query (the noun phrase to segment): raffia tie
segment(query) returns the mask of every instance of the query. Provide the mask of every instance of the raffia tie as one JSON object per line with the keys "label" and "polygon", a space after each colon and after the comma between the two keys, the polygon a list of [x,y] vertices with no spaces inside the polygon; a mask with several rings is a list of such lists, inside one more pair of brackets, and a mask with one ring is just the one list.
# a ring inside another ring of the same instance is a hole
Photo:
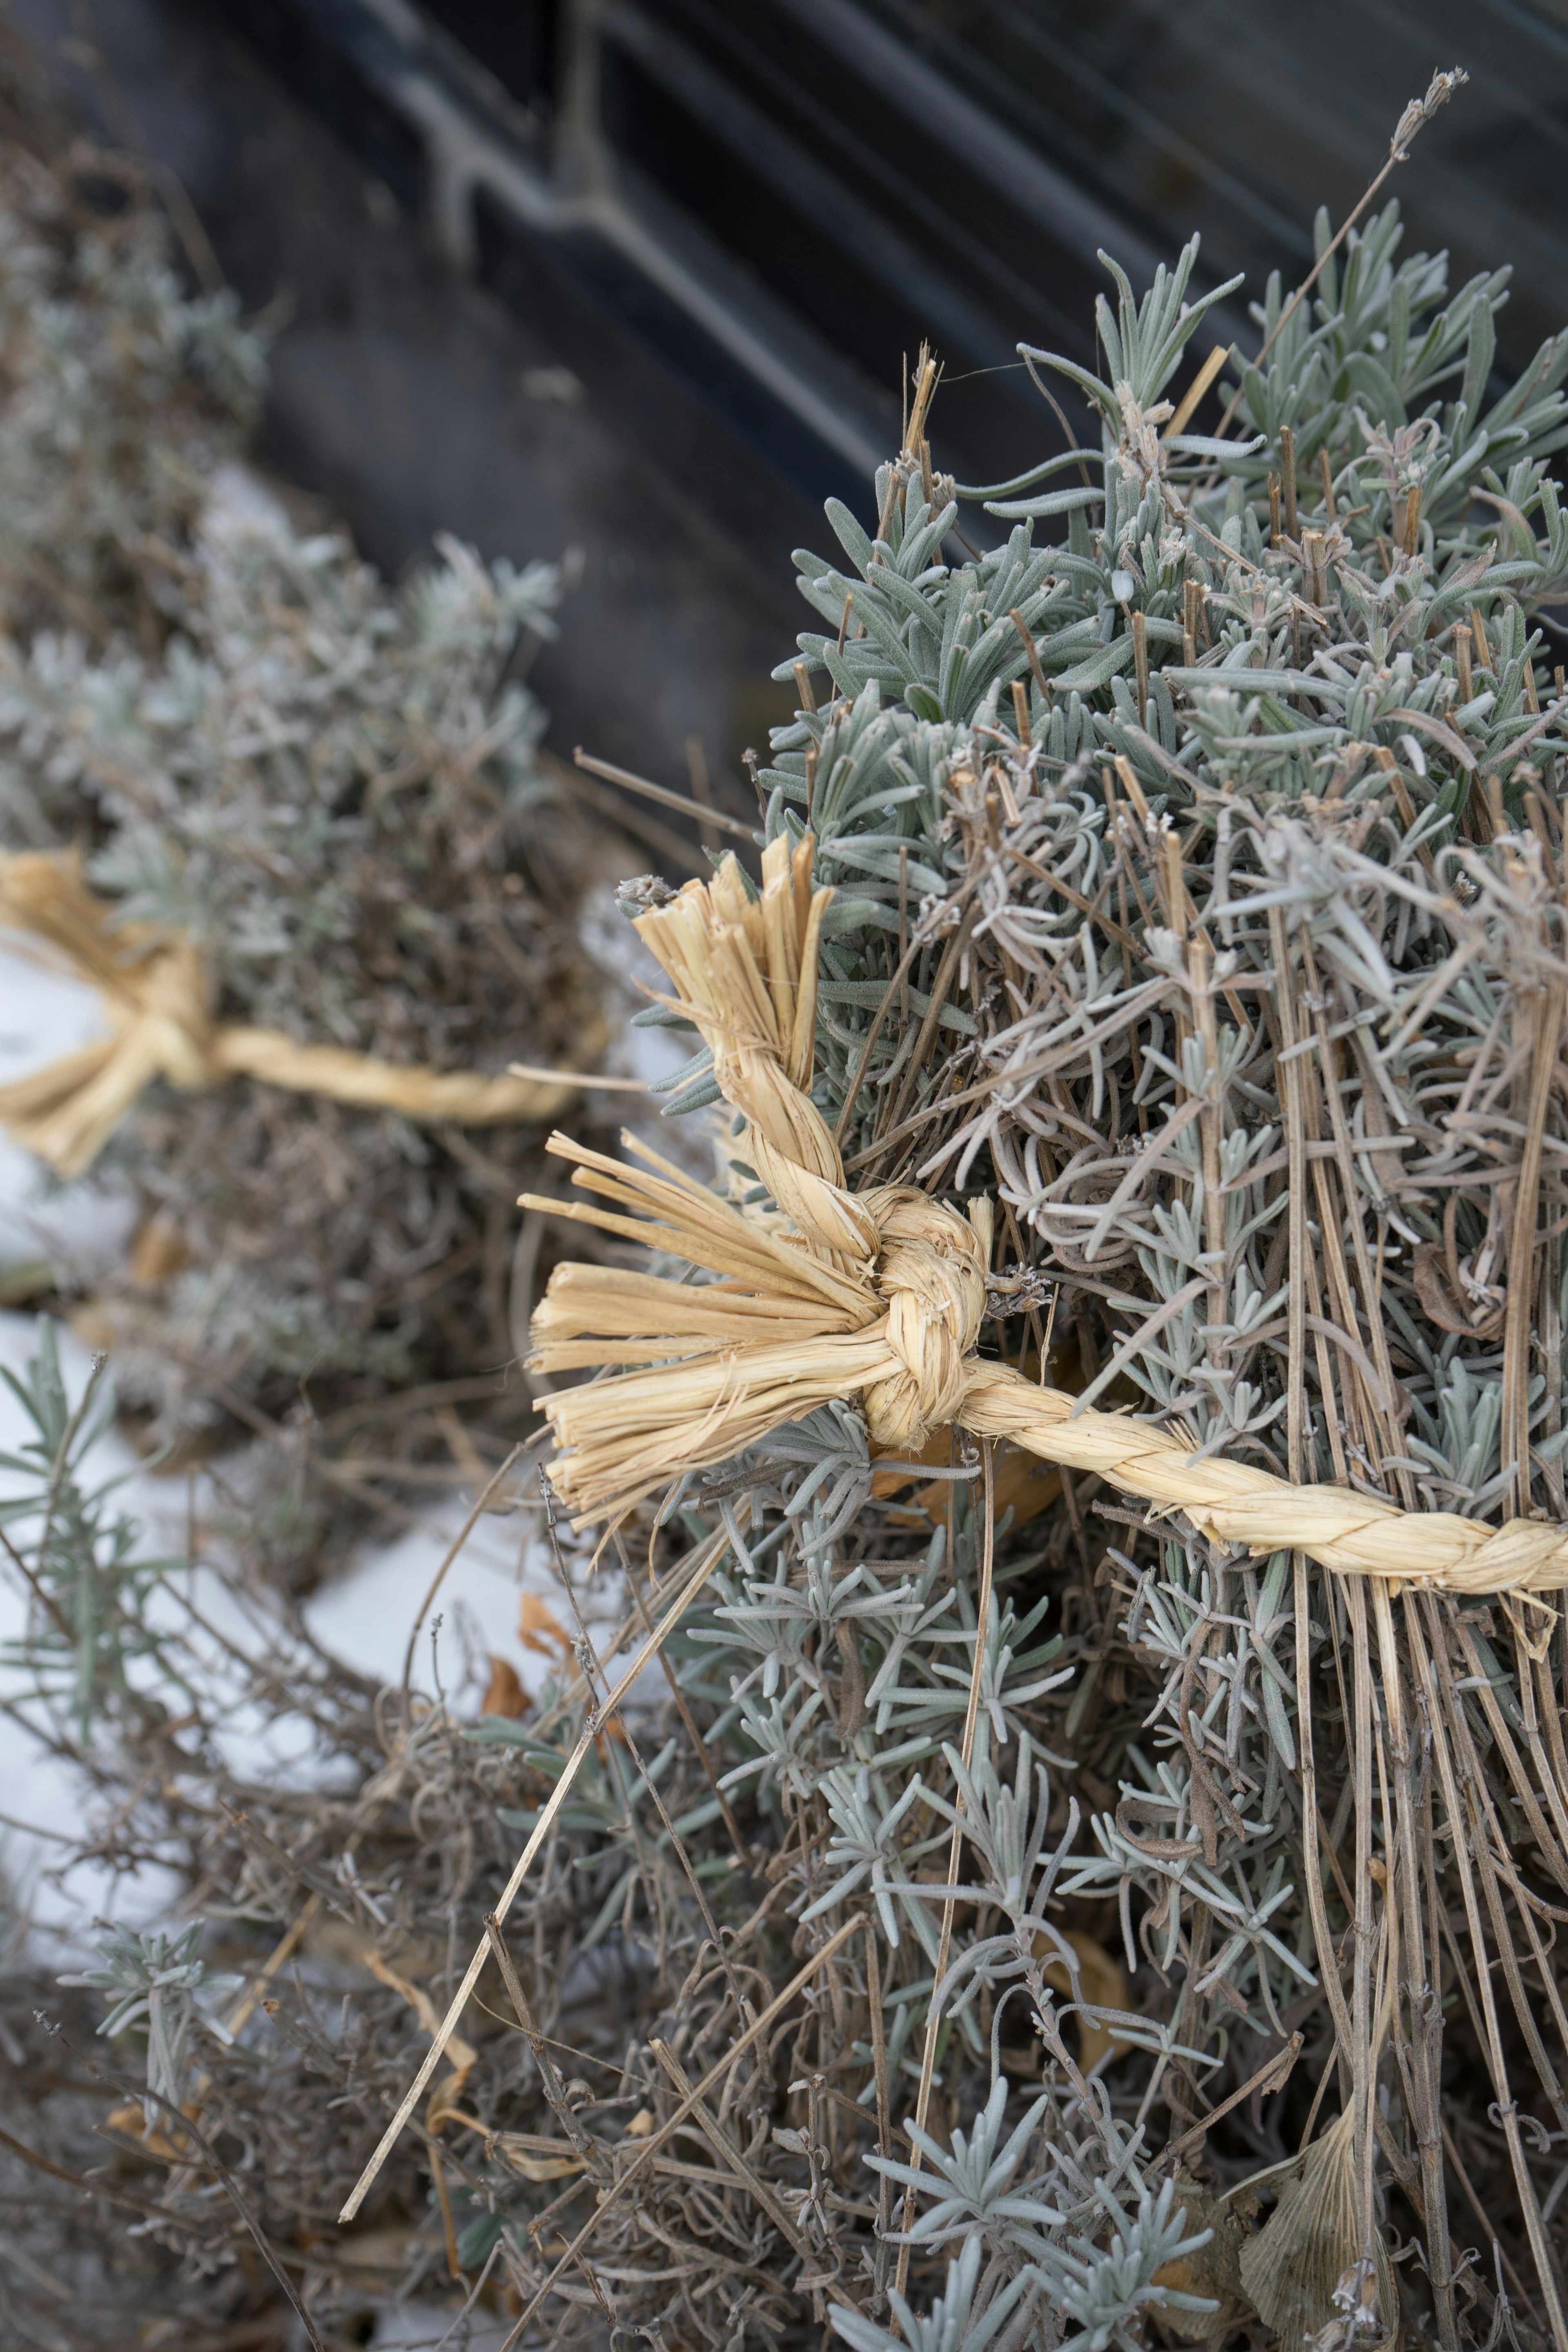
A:
{"label": "raffia tie", "polygon": [[[643,1165],[614,1160],[554,1135],[548,1149],[576,1163],[574,1182],[609,1205],[575,1204],[565,1214],[678,1256],[716,1278],[702,1285],[572,1262],[557,1267],[533,1318],[531,1366],[543,1373],[614,1367],[612,1376],[561,1391],[542,1402],[559,1446],[551,1479],[580,1524],[617,1514],[689,1469],[710,1467],[828,1401],[858,1399],[875,1446],[906,1455],[947,1422],[1013,1444],[1186,1517],[1205,1537],[1257,1555],[1298,1549],[1330,1569],[1468,1593],[1568,1588],[1568,1528],[1518,1518],[1494,1529],[1449,1513],[1414,1513],[1334,1485],[1298,1486],[1245,1462],[1195,1454],[1177,1434],[1121,1413],[1079,1409],[1074,1399],[977,1354],[993,1232],[990,1202],[972,1202],[966,1215],[910,1186],[848,1192],[835,1139],[810,1097],[818,939],[828,891],[813,888],[810,837],[768,845],[759,898],[731,859],[636,925],[672,982],[668,1004],[691,1021],[712,1049],[717,1084],[747,1125],[737,1150],[778,1202],[778,1216],[750,1213],[694,1181],[632,1136],[624,1140]],[[524,1200],[561,1215],[559,1201]]]}
{"label": "raffia tie", "polygon": [[0,926],[46,945],[53,963],[97,987],[112,1033],[0,1089],[0,1126],[61,1175],[75,1177],[89,1168],[148,1085],[159,1077],[184,1090],[204,1090],[242,1074],[279,1087],[396,1112],[417,1121],[478,1125],[543,1119],[558,1114],[575,1090],[572,1084],[396,1065],[342,1048],[305,1045],[278,1029],[213,1022],[207,963],[194,941],[165,938],[150,926],[114,926],[114,908],[88,890],[74,855],[0,854]]}

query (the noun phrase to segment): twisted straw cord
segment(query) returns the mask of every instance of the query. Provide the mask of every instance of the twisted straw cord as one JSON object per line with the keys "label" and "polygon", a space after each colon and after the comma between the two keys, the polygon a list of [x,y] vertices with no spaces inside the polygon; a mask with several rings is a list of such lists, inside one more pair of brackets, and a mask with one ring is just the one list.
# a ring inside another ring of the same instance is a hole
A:
{"label": "twisted straw cord", "polygon": [[533,1367],[543,1371],[607,1367],[615,1376],[559,1392],[542,1402],[561,1450],[549,1475],[581,1524],[626,1508],[682,1470],[710,1467],[827,1402],[858,1397],[875,1444],[905,1454],[948,1422],[1089,1474],[1164,1509],[1180,1509],[1207,1537],[1259,1554],[1299,1549],[1329,1569],[1473,1593],[1568,1588],[1568,1528],[1517,1518],[1496,1529],[1447,1513],[1415,1513],[1337,1486],[1298,1486],[1248,1464],[1194,1453],[1178,1435],[1121,1413],[1096,1412],[975,1354],[992,1245],[991,1204],[972,1202],[967,1216],[909,1186],[849,1193],[831,1132],[809,1096],[817,940],[827,892],[811,889],[812,842],[769,844],[758,897],[731,859],[637,925],[676,987],[672,1003],[712,1045],[717,1083],[748,1123],[741,1150],[784,1213],[778,1224],[745,1214],[628,1136],[644,1167],[611,1160],[554,1136],[548,1149],[578,1163],[574,1181],[618,1207],[575,1206],[574,1217],[678,1255],[716,1277],[703,1286],[574,1263],[557,1268],[532,1321]]}
{"label": "twisted straw cord", "polygon": [[1360,1573],[1467,1594],[1568,1588],[1568,1528],[1552,1522],[1512,1519],[1497,1528],[1442,1512],[1420,1513],[1335,1485],[1298,1486],[1254,1465],[1209,1454],[1195,1456],[1173,1434],[1121,1415],[1085,1411],[1073,1417],[1074,1399],[1061,1391],[1036,1387],[1010,1367],[978,1363],[959,1418],[976,1435],[1006,1438],[1054,1464],[1090,1474],[1160,1507],[1180,1508],[1205,1536],[1258,1555],[1296,1549],[1339,1573]]}
{"label": "twisted straw cord", "polygon": [[548,1118],[561,1110],[575,1090],[572,1084],[396,1065],[342,1048],[302,1045],[280,1030],[212,1022],[206,961],[191,940],[160,940],[145,927],[111,928],[113,908],[86,889],[76,857],[34,853],[0,856],[0,925],[47,943],[72,975],[97,986],[113,1034],[0,1089],[0,1121],[18,1141],[62,1175],[77,1176],[89,1167],[150,1082],[162,1077],[184,1090],[201,1091],[241,1073],[287,1090],[323,1095],[346,1104],[394,1110],[418,1121],[476,1125]]}

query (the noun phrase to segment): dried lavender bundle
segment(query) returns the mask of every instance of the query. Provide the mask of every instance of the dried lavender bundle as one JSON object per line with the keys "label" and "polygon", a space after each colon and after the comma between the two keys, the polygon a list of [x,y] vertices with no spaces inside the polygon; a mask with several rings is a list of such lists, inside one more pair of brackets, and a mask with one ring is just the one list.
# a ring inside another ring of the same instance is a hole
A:
{"label": "dried lavender bundle", "polygon": [[[482,1411],[473,1441],[498,1460],[524,1424],[526,1396],[501,1398],[493,1374],[512,1356],[510,1207],[566,1092],[507,1078],[510,1060],[581,1069],[603,1047],[605,981],[578,940],[576,908],[603,846],[551,793],[535,755],[545,716],[523,679],[530,652],[555,629],[558,567],[486,565],[456,542],[395,593],[337,532],[310,527],[241,460],[266,375],[262,340],[237,321],[231,298],[183,293],[144,185],[44,122],[37,154],[11,148],[0,164],[0,933],[13,945],[35,933],[103,989],[115,1030],[99,1069],[83,1055],[6,1092],[0,1116],[60,1174],[95,1165],[135,1190],[141,1225],[125,1265],[104,1271],[7,1240],[7,1295],[92,1292],[79,1318],[117,1358],[121,1396],[157,1445],[212,1443],[300,1421],[301,1382],[326,1432],[294,1433],[268,1549],[280,1559],[322,1525],[453,1467],[434,1413]],[[391,1396],[416,1389],[426,1408],[413,1423]]]}
{"label": "dried lavender bundle", "polygon": [[6,110],[6,136],[0,147],[0,625],[26,639],[41,629],[70,629],[97,650],[121,631],[149,653],[164,641],[174,610],[170,569],[186,548],[215,469],[241,454],[259,410],[265,378],[265,335],[239,322],[237,298],[223,289],[191,296],[172,266],[167,228],[143,170],[82,138],[43,94],[27,44],[8,26],[0,29],[0,89]]}
{"label": "dried lavender bundle", "polygon": [[[85,817],[99,838],[86,874],[121,930],[194,951],[218,1017],[403,1066],[500,1073],[518,1056],[577,1066],[603,1039],[591,970],[569,927],[580,842],[568,824],[542,828],[533,751],[542,716],[527,690],[501,677],[521,630],[551,627],[554,571],[489,572],[458,546],[396,598],[333,536],[300,537],[278,509],[213,500],[187,565],[180,633],[156,664],[122,650],[99,662],[69,638],[0,649],[0,791],[13,841],[58,844]],[[531,1141],[516,1122],[444,1145],[402,1117],[220,1071],[195,1094],[154,1083],[111,1134],[99,1164],[135,1181],[152,1222],[119,1289],[96,1306],[127,1357],[121,1378],[174,1429],[209,1414],[226,1389],[275,1415],[308,1372],[343,1404],[389,1384],[475,1374],[479,1355],[440,1321],[482,1276],[486,1364],[510,1352],[502,1254],[507,1213]]]}
{"label": "dried lavender bundle", "polygon": [[[1552,2242],[1567,2025],[1550,1925],[1567,1889],[1560,1589],[1563,1276],[1553,1177],[1563,1141],[1563,678],[1531,616],[1563,592],[1568,545],[1546,458],[1568,438],[1568,337],[1549,344],[1500,400],[1489,388],[1505,272],[1451,299],[1439,257],[1400,259],[1396,206],[1332,251],[1325,217],[1311,303],[1287,304],[1277,283],[1258,312],[1266,358],[1241,374],[1234,441],[1178,429],[1162,396],[1205,304],[1185,304],[1195,247],[1141,302],[1101,306],[1108,380],[1033,351],[1093,404],[1099,450],[1070,451],[984,493],[935,478],[920,422],[879,483],[875,537],[830,509],[848,567],[798,558],[807,598],[833,633],[803,636],[797,676],[809,707],[776,742],[767,835],[817,842],[816,875],[838,887],[821,917],[815,1055],[809,1084],[898,1298],[881,1188],[913,1183],[933,1202],[994,1192],[1016,1250],[992,1297],[1000,1350],[1028,1353],[1013,1302],[1051,1292],[1056,1379],[1219,1458],[1403,1507],[1413,1535],[1453,1514],[1488,1559],[1467,1597],[1406,1590],[1396,1576],[1320,1575],[1300,1552],[1162,1530],[1113,1507],[1131,1538],[1105,1561],[1126,1607],[1110,1609],[1065,1728],[1081,1733],[1096,1681],[1153,1670],[1152,1707],[1122,1727],[1082,1838],[1071,1809],[1055,1864],[1010,1843],[1028,1819],[1028,1738],[980,1656],[962,1747],[910,1738],[884,1706],[866,1731],[888,1662],[867,1653],[884,1538],[846,1509],[875,1479],[889,1345],[933,1391],[929,1353],[887,1339],[739,1337],[744,1301],[616,1307],[565,1269],[538,1322],[541,1365],[658,1362],[552,1404],[563,1493],[589,1514],[652,1483],[662,1426],[668,1460],[722,1451],[731,1421],[763,1456],[789,1394],[836,1350],[842,1402],[802,1486],[814,1508],[721,1512],[741,1572],[719,1614],[747,1630],[731,1702],[748,1716],[759,1769],[797,1794],[838,1883],[805,1907],[827,1925],[869,1881],[886,1934],[901,1901],[926,1922],[925,1959],[944,1979],[927,2011],[918,2137],[941,2034],[964,1993],[1028,1986],[1037,1877],[1063,1895],[1114,1900],[1131,1969],[1142,1955],[1167,1987],[1145,2127],[1163,2077],[1189,2158],[1231,2088],[1272,2079],[1296,2029],[1337,2062],[1339,2117],[1241,2254],[1239,2292],[1287,2340],[1332,2327],[1386,2332],[1396,2313],[1387,2200],[1399,2199],[1420,2251],[1419,2289],[1405,2285],[1443,2342],[1460,2327],[1449,2202],[1476,2201],[1468,2158],[1444,2114],[1444,2027],[1467,2056],[1497,2118],[1490,2158],[1521,2219],[1516,2294],[1544,2340],[1566,2340]],[[736,1184],[788,1216],[812,1249],[856,1247],[779,1178],[784,1155],[744,1060],[761,1019],[732,983],[706,1018],[656,934],[684,902],[638,921],[677,982],[669,1013],[705,1040],[689,1084],[710,1084],[737,1112]],[[657,1242],[781,1309],[790,1287],[703,1241],[667,1184],[590,1162],[578,1180],[657,1218]],[[968,1884],[991,1936],[963,1934],[957,1888],[905,1895],[910,1864],[961,1797]],[[984,2341],[1028,2260],[1050,2296],[1037,2215],[988,2235],[993,2266],[971,2283]],[[963,497],[1018,526],[996,553],[970,566],[941,560]],[[808,1527],[826,1481],[867,1434],[858,1496],[838,1478],[831,1529]],[[731,1372],[704,1388],[705,1314]],[[1070,518],[1065,547],[1033,544],[1037,518]],[[1543,1559],[1531,1601],[1520,1582],[1526,1554]]]}
{"label": "dried lavender bundle", "polygon": [[[206,1728],[184,1731],[188,1771],[139,1774],[132,1834],[182,1862],[224,1968],[284,1955],[232,2053],[200,2044],[215,2129],[279,2240],[303,2239],[322,2325],[352,2307],[335,2250],[394,2248],[422,2292],[443,2262],[526,2343],[923,2347],[1097,2351],[1227,2334],[1259,2347],[1563,2345],[1565,2008],[1555,1938],[1568,1889],[1563,1637],[1551,1571],[1563,1496],[1563,682],[1543,647],[1568,550],[1548,458],[1568,441],[1568,336],[1494,400],[1496,275],[1449,296],[1440,258],[1403,258],[1394,207],[1320,245],[1309,299],[1259,307],[1263,357],[1235,381],[1235,435],[1175,432],[1163,397],[1205,306],[1184,299],[1194,257],[1099,319],[1107,380],[1075,375],[1101,435],[1024,479],[960,495],[931,466],[924,372],[904,450],[878,478],[874,533],[832,509],[844,562],[803,556],[802,712],[773,746],[762,887],[731,866],[696,900],[641,886],[626,894],[672,979],[652,1017],[693,1032],[677,1105],[731,1105],[729,1199],[575,1150],[589,1192],[658,1248],[651,1276],[558,1276],[538,1325],[557,1370],[655,1364],[557,1395],[558,1481],[585,1511],[646,1485],[607,1539],[626,1614],[603,1643],[573,1612],[603,1537],[546,1515],[563,1588],[553,1682],[531,1711],[495,1676],[477,1727],[461,1695],[369,1703],[291,1653],[287,1699],[317,1727],[333,1791],[230,1791]],[[961,1426],[968,1360],[1044,1381],[1218,1473],[1241,1465],[1293,1487],[1472,1527],[1493,1584],[1458,1592],[1237,1545]],[[56,1714],[85,1687],[127,1754],[153,1737],[116,1692],[150,1675],[114,1614],[84,1671],[67,1538],[45,1528],[34,1660]],[[232,2324],[280,2297],[241,2283],[238,2222],[212,2223],[214,2173],[177,2147],[150,2172],[174,2247],[205,2192],[212,2315]],[[864,1368],[813,1397],[782,1340],[764,1396],[742,1360],[789,1300]],[[939,1367],[968,1274],[937,1276],[933,1234],[983,1235],[996,1227],[974,1333]],[[900,1262],[902,1377],[868,1321],[860,1219]],[[943,560],[965,496],[1016,526],[990,556]],[[672,1402],[655,1485],[649,1380]],[[702,1389],[713,1339],[733,1350],[731,1382]],[[919,1230],[891,1235],[900,1184]],[[919,1425],[950,1384],[953,1423]],[[668,1702],[637,1679],[657,1652]]]}

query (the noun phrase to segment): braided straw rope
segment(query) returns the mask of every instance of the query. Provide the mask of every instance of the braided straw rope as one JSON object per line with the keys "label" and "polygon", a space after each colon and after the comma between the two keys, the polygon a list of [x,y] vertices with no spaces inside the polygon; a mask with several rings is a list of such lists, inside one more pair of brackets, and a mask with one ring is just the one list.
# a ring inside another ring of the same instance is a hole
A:
{"label": "braided straw rope", "polygon": [[206,964],[195,942],[160,940],[148,927],[112,927],[113,908],[89,892],[71,855],[0,854],[0,925],[45,943],[72,974],[98,987],[112,1034],[0,1090],[0,1121],[16,1140],[63,1176],[79,1175],[91,1164],[148,1084],[160,1077],[184,1090],[203,1090],[241,1073],[284,1089],[323,1095],[352,1105],[394,1110],[418,1121],[476,1125],[542,1119],[557,1114],[576,1091],[574,1084],[395,1065],[343,1048],[304,1045],[279,1030],[213,1022]]}
{"label": "braided straw rope", "polygon": [[[628,1136],[642,1167],[612,1160],[555,1135],[547,1148],[576,1164],[574,1182],[614,1206],[574,1205],[565,1214],[679,1255],[718,1279],[700,1286],[573,1262],[557,1267],[533,1318],[531,1366],[541,1371],[634,1366],[543,1400],[560,1450],[550,1475],[580,1523],[624,1510],[681,1471],[711,1466],[830,1400],[858,1398],[873,1444],[905,1455],[947,1422],[1017,1446],[1186,1516],[1206,1537],[1256,1554],[1298,1549],[1328,1568],[1468,1594],[1568,1588],[1568,1527],[1517,1518],[1496,1529],[1447,1513],[1414,1513],[1334,1485],[1297,1486],[1248,1464],[1194,1454],[1174,1433],[1120,1413],[1078,1409],[1074,1399],[976,1355],[993,1234],[990,1202],[971,1202],[968,1216],[905,1185],[847,1192],[834,1137],[810,1098],[818,934],[829,891],[813,888],[811,837],[794,849],[782,837],[766,847],[761,897],[752,897],[733,858],[636,925],[672,982],[671,1007],[690,1019],[712,1050],[717,1084],[748,1126],[740,1148],[784,1214],[777,1221],[747,1215]],[[563,1214],[559,1201],[524,1202]]]}

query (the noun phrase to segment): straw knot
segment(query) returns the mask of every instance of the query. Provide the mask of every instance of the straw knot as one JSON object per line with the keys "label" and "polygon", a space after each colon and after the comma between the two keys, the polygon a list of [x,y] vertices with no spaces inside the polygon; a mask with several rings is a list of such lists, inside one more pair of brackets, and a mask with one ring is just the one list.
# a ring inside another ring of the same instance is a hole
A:
{"label": "straw knot", "polygon": [[868,1432],[875,1444],[900,1452],[920,1448],[932,1431],[958,1418],[969,1385],[970,1365],[984,1310],[987,1252],[973,1226],[963,1216],[912,1188],[887,1186],[860,1197],[878,1225],[879,1246],[872,1280],[887,1308],[886,1342],[902,1369],[866,1388],[863,1402]]}
{"label": "straw knot", "polygon": [[85,1172],[150,1084],[160,1079],[184,1090],[201,1090],[236,1076],[420,1119],[478,1125],[548,1117],[574,1092],[572,1083],[392,1065],[346,1048],[308,1045],[276,1029],[214,1022],[209,961],[195,940],[121,919],[114,907],[88,889],[79,856],[71,853],[0,853],[0,929],[44,945],[60,967],[97,987],[110,1034],[0,1089],[0,1126],[68,1178]]}
{"label": "straw knot", "polygon": [[636,925],[674,984],[669,1003],[704,1036],[721,1092],[745,1122],[740,1147],[773,1207],[752,1213],[693,1181],[634,1137],[626,1139],[641,1169],[552,1137],[550,1150],[578,1163],[574,1182],[616,1204],[609,1210],[525,1195],[525,1204],[647,1242],[712,1276],[703,1285],[570,1262],[557,1267],[533,1318],[532,1369],[550,1374],[604,1369],[614,1376],[556,1391],[542,1402],[561,1446],[551,1478],[581,1525],[745,1451],[831,1402],[858,1399],[873,1445],[906,1456],[950,1423],[1177,1511],[1211,1541],[1254,1556],[1301,1550],[1334,1571],[1462,1593],[1568,1591],[1568,1526],[1514,1519],[1500,1529],[1448,1512],[1407,1513],[1379,1496],[1328,1484],[1295,1486],[1249,1459],[1194,1450],[1179,1431],[1127,1410],[1100,1411],[977,1353],[994,1236],[991,1204],[973,1199],[964,1214],[906,1185],[849,1192],[836,1140],[812,1095],[816,959],[828,892],[813,887],[810,836],[766,845],[760,891],[729,859],[710,883],[690,885]]}

